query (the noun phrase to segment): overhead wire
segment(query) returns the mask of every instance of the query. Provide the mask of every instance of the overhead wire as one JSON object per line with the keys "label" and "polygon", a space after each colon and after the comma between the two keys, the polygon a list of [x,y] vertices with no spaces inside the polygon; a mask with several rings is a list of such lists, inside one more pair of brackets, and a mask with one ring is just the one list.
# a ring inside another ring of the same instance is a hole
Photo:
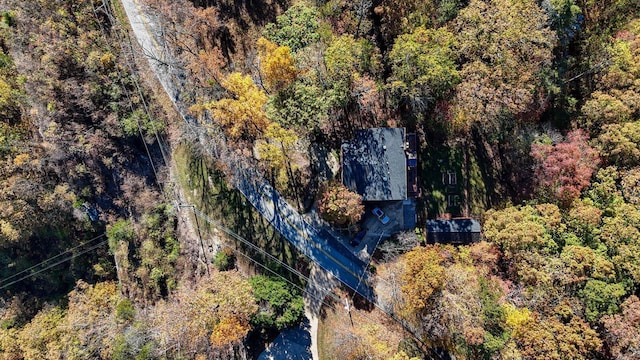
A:
{"label": "overhead wire", "polygon": [[[309,278],[282,261],[278,259],[261,248],[256,246],[240,235],[216,221],[210,218],[198,210],[192,205],[187,206],[191,207],[196,215],[201,217],[204,220],[220,229],[234,238],[266,255],[270,258],[275,261],[286,269],[293,272],[308,283],[311,282]],[[227,244],[221,243],[226,247],[248,259],[288,282],[289,283],[304,291],[303,289],[262,263],[246,254],[243,253]],[[404,322],[393,314],[383,308],[375,302],[372,302],[373,305],[400,325],[408,332],[414,336],[418,342],[422,342]],[[324,299],[321,299],[307,291],[308,295],[337,311],[335,307],[328,303]],[[340,302],[341,297],[333,292],[332,290],[328,290],[326,294],[330,296],[336,301]],[[365,313],[361,313],[361,315],[371,321],[375,321]],[[354,296],[356,292],[354,289]]]}
{"label": "overhead wire", "polygon": [[26,272],[28,272],[50,261],[60,257],[67,253],[71,252],[107,235],[102,233],[101,235],[97,236],[78,245],[59,254],[45,260],[28,268],[23,270],[8,277],[0,280],[0,284],[1,284]]}
{"label": "overhead wire", "polygon": [[18,279],[2,285],[0,285],[0,290],[4,289],[21,281],[37,275],[56,266],[73,259],[88,252],[92,251],[98,248],[104,244],[108,242],[108,240],[104,240],[78,253],[76,253],[68,257],[58,261],[50,265],[35,272],[26,275]]}
{"label": "overhead wire", "polygon": [[[214,221],[204,214],[200,213],[205,221],[210,222],[217,227],[221,229],[236,239],[255,250],[257,250],[262,253],[270,259],[275,261],[282,265],[286,269],[301,277],[308,282],[309,278],[304,276],[299,272],[254,244],[245,239],[238,234],[223,226],[218,222]],[[152,129],[158,142],[158,143],[165,166],[169,166],[167,157],[157,130],[152,121]],[[167,197],[159,183],[159,178],[157,173],[151,156],[141,131],[141,127],[138,125],[141,136],[154,171],[156,177],[156,181],[161,189],[166,200]],[[138,92],[140,96],[147,115],[151,118],[151,114],[139,84],[136,78],[132,78]],[[389,316],[411,333],[407,326],[393,314],[384,309],[376,302],[372,301],[373,305]],[[130,107],[133,108],[133,107],[130,95],[126,89],[119,70],[118,71],[119,77],[125,91],[130,102]],[[102,0],[110,19],[115,18],[111,13],[111,9],[106,5],[109,0]],[[244,256],[250,259],[271,272],[275,273],[273,270],[258,262],[254,259],[245,254],[240,252]],[[134,53],[132,42],[130,35],[127,32],[127,36],[132,56]],[[104,35],[106,33],[95,12],[95,6],[94,8],[94,13]],[[365,268],[362,275],[358,276],[360,282],[365,275],[367,269]],[[116,34],[122,50],[125,51],[122,47],[122,42],[119,34]],[[332,291],[330,293],[334,299],[339,298]],[[200,212],[193,205],[189,205],[194,209],[194,212]],[[190,124],[185,118],[185,121],[190,127],[194,124]],[[289,280],[276,273],[279,276],[289,282]],[[352,289],[355,295],[358,290]],[[115,20],[122,26],[119,20]],[[231,248],[235,252],[239,252],[235,249]],[[386,281],[386,279],[381,280]],[[352,287],[347,284],[347,286]]]}
{"label": "overhead wire", "polygon": [[[155,178],[155,182],[166,201],[167,196],[163,187],[160,183],[161,179],[148,146],[143,132],[143,128],[139,118],[134,117],[138,129],[138,133],[141,139]],[[122,89],[127,99],[128,105],[132,115],[135,111],[133,100],[124,80],[123,75],[119,67],[115,66],[115,70]],[[107,32],[97,14],[98,10],[93,2],[91,1],[94,16],[109,50],[113,50],[106,36]],[[162,145],[155,127],[154,125],[153,129],[157,142],[166,165],[166,161]],[[144,104],[143,107],[146,115],[149,119],[153,119],[145,102],[143,94],[140,91],[140,97]],[[110,9],[106,6],[106,1],[102,1],[105,8],[103,11],[112,22],[114,17],[111,13]],[[115,31],[122,52],[124,55],[125,51],[117,31]],[[135,77],[131,76],[131,79],[138,90],[139,88],[138,81]],[[133,70],[128,62],[130,73]]]}

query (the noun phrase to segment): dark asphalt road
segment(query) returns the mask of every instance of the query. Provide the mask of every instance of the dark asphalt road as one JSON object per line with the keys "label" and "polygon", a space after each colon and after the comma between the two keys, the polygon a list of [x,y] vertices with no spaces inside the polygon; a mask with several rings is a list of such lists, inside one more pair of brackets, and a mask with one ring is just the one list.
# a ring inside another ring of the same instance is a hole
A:
{"label": "dark asphalt road", "polygon": [[312,226],[265,181],[256,172],[249,170],[243,170],[240,176],[241,180],[236,184],[239,190],[260,213],[279,232],[301,252],[333,275],[340,281],[364,297],[374,302],[374,293],[372,288],[369,284],[370,280],[366,271],[366,264],[349,250],[332,235],[326,231],[319,231]]}

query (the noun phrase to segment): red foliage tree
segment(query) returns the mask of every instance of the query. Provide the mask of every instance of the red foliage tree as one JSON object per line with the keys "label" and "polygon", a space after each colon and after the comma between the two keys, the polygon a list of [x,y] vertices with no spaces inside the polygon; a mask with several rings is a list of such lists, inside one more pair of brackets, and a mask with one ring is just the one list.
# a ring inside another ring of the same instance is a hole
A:
{"label": "red foliage tree", "polygon": [[341,225],[357,223],[361,218],[364,208],[362,201],[362,197],[356,193],[352,192],[340,183],[336,182],[330,182],[325,188],[319,203],[319,209],[320,213],[325,220]]}
{"label": "red foliage tree", "polygon": [[598,152],[587,143],[588,137],[583,131],[578,129],[568,133],[566,141],[555,144],[532,144],[531,149],[531,155],[536,161],[535,176],[540,190],[545,193],[553,200],[558,201],[565,205],[569,204],[580,195],[581,191],[589,185],[591,177],[600,162]]}
{"label": "red foliage tree", "polygon": [[622,305],[622,314],[609,315],[602,318],[605,330],[605,340],[608,345],[613,357],[619,359],[628,359],[635,358],[640,351],[640,301],[636,295],[631,295]]}

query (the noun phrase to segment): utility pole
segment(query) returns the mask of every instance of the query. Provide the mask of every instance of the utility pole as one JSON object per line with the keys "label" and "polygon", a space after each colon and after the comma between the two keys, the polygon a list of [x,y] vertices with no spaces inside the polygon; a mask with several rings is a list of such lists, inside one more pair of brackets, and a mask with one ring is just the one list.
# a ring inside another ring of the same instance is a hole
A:
{"label": "utility pole", "polygon": [[348,297],[344,299],[345,301],[345,309],[347,312],[348,313],[352,328],[354,327],[354,325],[352,317],[350,310],[351,310],[350,303]]}
{"label": "utility pole", "polygon": [[199,242],[204,260],[200,260],[203,261],[206,268],[207,274],[210,275],[210,271],[209,262],[207,261],[205,249],[200,229],[198,218],[198,212],[194,205],[188,204],[182,204],[177,201],[176,202],[176,206],[178,210],[183,207],[190,208],[193,210]]}

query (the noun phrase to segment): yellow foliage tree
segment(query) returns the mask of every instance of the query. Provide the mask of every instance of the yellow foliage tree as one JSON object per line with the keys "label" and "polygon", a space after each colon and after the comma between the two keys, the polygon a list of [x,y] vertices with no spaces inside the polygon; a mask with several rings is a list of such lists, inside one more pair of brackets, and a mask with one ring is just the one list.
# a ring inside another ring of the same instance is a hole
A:
{"label": "yellow foliage tree", "polygon": [[298,138],[294,131],[282,128],[278,123],[271,123],[264,132],[265,140],[258,143],[258,152],[261,158],[269,163],[269,165],[277,175],[277,182],[285,185],[295,169],[295,165],[290,161],[292,153]]}
{"label": "yellow foliage tree", "polygon": [[296,80],[298,74],[298,70],[295,65],[295,60],[288,46],[280,46],[262,37],[257,41],[258,51],[261,59],[260,68],[265,78],[265,84],[267,88],[277,91],[285,88]]}
{"label": "yellow foliage tree", "polygon": [[402,276],[402,290],[405,300],[406,310],[411,313],[416,313],[420,312],[426,308],[430,297],[443,286],[444,282],[445,269],[441,264],[442,259],[437,247],[419,247],[406,254],[406,266],[405,271]]}
{"label": "yellow foliage tree", "polygon": [[215,348],[239,342],[248,334],[251,329],[251,327],[248,322],[233,316],[228,316],[221,319],[219,323],[214,328],[210,337],[211,344]]}
{"label": "yellow foliage tree", "polygon": [[267,95],[254,84],[250,76],[235,72],[226,76],[222,81],[222,86],[230,93],[231,97],[218,100],[207,103],[200,107],[195,107],[194,110],[201,110],[206,109],[212,114],[214,121],[224,129],[226,135],[233,140],[244,138],[249,140],[253,140],[261,135],[270,123],[264,110],[264,106],[267,101]]}
{"label": "yellow foliage tree", "polygon": [[41,310],[29,323],[22,328],[17,338],[20,349],[21,355],[25,360],[56,359],[62,358],[62,348],[61,337],[63,333],[61,326],[64,320],[65,312],[61,309],[57,307]]}
{"label": "yellow foliage tree", "polygon": [[411,358],[403,351],[400,351],[390,358],[388,359],[391,360],[417,360],[420,358],[415,357]]}
{"label": "yellow foliage tree", "polygon": [[531,321],[531,311],[526,308],[522,308],[518,309],[513,304],[508,303],[503,306],[506,316],[505,320],[506,324],[513,332],[514,336],[516,336],[526,329],[527,324]]}

